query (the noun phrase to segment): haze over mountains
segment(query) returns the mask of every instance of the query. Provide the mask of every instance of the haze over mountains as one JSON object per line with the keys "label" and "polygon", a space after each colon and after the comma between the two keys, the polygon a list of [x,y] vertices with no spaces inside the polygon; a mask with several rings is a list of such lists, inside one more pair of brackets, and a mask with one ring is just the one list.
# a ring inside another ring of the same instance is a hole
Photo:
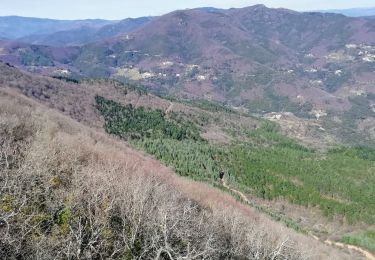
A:
{"label": "haze over mountains", "polygon": [[119,34],[134,30],[142,26],[146,23],[153,19],[152,17],[130,18],[119,21],[97,20],[56,20],[10,16],[8,17],[0,17],[0,37],[3,39],[14,40],[20,42],[53,46],[64,46],[81,45],[100,40],[113,37]]}
{"label": "haze over mountains", "polygon": [[371,16],[375,16],[375,8],[353,8],[351,9],[336,9],[324,10],[320,10],[320,12],[335,13],[343,14],[347,16],[354,17],[362,17]]}
{"label": "haze over mountains", "polygon": [[56,20],[50,19],[34,18],[14,16],[5,16],[0,18],[0,33],[1,37],[13,40],[23,37],[31,35],[40,34],[50,34],[59,31],[71,30],[80,28],[84,27],[93,28],[99,28],[106,25],[113,23],[115,21],[109,21],[97,19],[89,20]]}

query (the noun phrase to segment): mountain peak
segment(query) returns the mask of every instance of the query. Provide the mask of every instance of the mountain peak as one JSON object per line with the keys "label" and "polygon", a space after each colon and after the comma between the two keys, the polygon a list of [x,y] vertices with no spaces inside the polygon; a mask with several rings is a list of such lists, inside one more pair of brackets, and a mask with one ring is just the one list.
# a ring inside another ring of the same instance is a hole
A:
{"label": "mountain peak", "polygon": [[263,4],[258,4],[251,6],[252,8],[257,9],[262,9],[267,8],[268,9],[268,7],[267,7]]}
{"label": "mountain peak", "polygon": [[254,5],[240,8],[232,8],[228,9],[229,11],[238,10],[249,10],[253,11],[262,10],[271,9],[269,8],[263,4],[258,4]]}

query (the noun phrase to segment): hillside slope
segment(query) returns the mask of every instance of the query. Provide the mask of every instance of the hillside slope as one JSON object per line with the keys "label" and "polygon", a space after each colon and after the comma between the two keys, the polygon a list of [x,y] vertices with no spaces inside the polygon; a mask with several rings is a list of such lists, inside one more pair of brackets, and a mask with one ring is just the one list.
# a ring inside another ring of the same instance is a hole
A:
{"label": "hillside slope", "polygon": [[99,115],[96,109],[95,97],[100,96],[118,102],[123,105],[131,105],[137,108],[142,107],[169,112],[171,113],[175,112],[195,120],[204,129],[210,130],[210,127],[219,127],[224,125],[238,130],[256,128],[259,123],[258,119],[246,115],[242,115],[224,107],[218,106],[208,103],[182,103],[178,101],[173,102],[170,100],[159,97],[147,92],[137,86],[126,84],[111,80],[87,80],[79,83],[43,76],[37,76],[33,74],[23,72],[8,64],[0,63],[0,88],[7,87],[17,89],[27,96],[37,100],[42,103],[50,107],[58,110],[78,121],[93,127],[102,128],[103,124],[103,120]]}
{"label": "hillside slope", "polygon": [[361,236],[362,232],[370,232],[374,221],[373,189],[375,181],[371,171],[374,166],[374,150],[364,147],[341,147],[324,152],[304,147],[295,141],[280,134],[276,125],[269,122],[257,119],[214,103],[165,99],[152,95],[137,87],[125,85],[118,82],[105,80],[93,80],[77,83],[24,73],[13,67],[5,64],[0,64],[0,89],[9,89],[19,92],[76,120],[101,132],[105,131],[118,136],[136,149],[143,150],[171,168],[180,175],[224,189],[217,181],[217,173],[223,169],[229,174],[226,179],[228,185],[250,196],[253,206],[296,229],[308,233],[313,233],[325,239],[340,240],[344,237],[352,242],[352,234]]}
{"label": "hillside slope", "polygon": [[131,259],[137,257],[166,259],[180,257],[192,259],[215,258],[227,259],[234,258],[252,258],[269,259],[273,257],[280,259],[349,259],[354,256],[345,254],[304,236],[296,234],[272,222],[261,214],[237,202],[232,198],[206,185],[177,177],[167,168],[150,158],[132,150],[122,143],[77,123],[9,90],[0,89],[0,139],[1,143],[0,174],[1,198],[0,202],[1,234],[0,253],[6,258],[37,259],[91,258]]}

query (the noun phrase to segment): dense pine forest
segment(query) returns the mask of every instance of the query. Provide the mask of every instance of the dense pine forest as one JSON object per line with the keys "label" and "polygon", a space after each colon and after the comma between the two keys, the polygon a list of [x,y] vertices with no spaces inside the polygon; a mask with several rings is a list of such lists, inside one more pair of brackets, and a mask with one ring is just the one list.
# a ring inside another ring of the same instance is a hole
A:
{"label": "dense pine forest", "polygon": [[368,147],[338,147],[330,149],[324,153],[310,149],[279,133],[277,125],[266,120],[258,129],[248,131],[246,141],[238,140],[226,145],[214,144],[199,138],[199,128],[191,123],[177,123],[173,118],[158,111],[147,110],[143,108],[126,107],[112,101],[97,96],[97,107],[104,117],[106,132],[128,138],[133,145],[153,155],[167,165],[173,167],[181,176],[188,176],[196,180],[202,180],[212,183],[216,183],[219,170],[224,170],[230,183],[240,189],[265,199],[285,198],[292,203],[306,206],[319,207],[326,216],[333,217],[337,215],[341,216],[349,223],[365,222],[369,224],[375,224],[375,178],[373,171],[375,164],[375,149]]}

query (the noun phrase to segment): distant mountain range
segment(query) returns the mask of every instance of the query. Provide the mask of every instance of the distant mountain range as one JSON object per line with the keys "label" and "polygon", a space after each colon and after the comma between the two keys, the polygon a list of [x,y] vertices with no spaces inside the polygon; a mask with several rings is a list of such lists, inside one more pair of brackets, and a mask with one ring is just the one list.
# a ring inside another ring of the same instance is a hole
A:
{"label": "distant mountain range", "polygon": [[46,45],[55,46],[77,46],[109,38],[132,31],[136,29],[141,27],[154,18],[151,17],[143,17],[139,18],[130,18],[108,24],[98,27],[83,26],[74,29],[58,31],[53,33],[35,34],[27,36],[17,39],[19,41],[34,44]]}
{"label": "distant mountain range", "polygon": [[[113,37],[139,28],[156,17],[150,17],[130,18],[119,21],[111,20],[94,19],[80,20],[60,20],[37,18],[14,16],[5,16],[0,18],[0,40],[8,39],[9,40],[15,40],[26,43],[46,45],[57,46],[64,46],[81,45],[100,40]],[[328,13],[335,13],[353,17],[370,16],[375,16],[375,7],[373,8],[359,8],[349,9],[321,10],[315,12]],[[225,13],[227,10],[211,7],[205,7],[194,9],[208,13]]]}
{"label": "distant mountain range", "polygon": [[320,10],[316,12],[335,13],[342,14],[351,17],[360,17],[371,16],[375,16],[375,7],[371,8],[360,8],[344,9],[340,9],[324,10]]}
{"label": "distant mountain range", "polygon": [[0,17],[0,39],[5,39],[33,44],[56,46],[62,46],[81,45],[111,37],[136,29],[141,26],[150,21],[153,17],[144,17],[132,19],[130,18],[119,21],[97,20],[58,20],[10,16],[7,17]]}
{"label": "distant mountain range", "polygon": [[59,31],[71,30],[76,29],[83,27],[94,28],[98,28],[116,22],[114,21],[102,20],[98,19],[86,20],[58,20],[48,19],[34,18],[14,16],[5,16],[0,18],[0,36],[5,38],[14,40],[18,38],[24,37],[35,34],[50,34]]}

